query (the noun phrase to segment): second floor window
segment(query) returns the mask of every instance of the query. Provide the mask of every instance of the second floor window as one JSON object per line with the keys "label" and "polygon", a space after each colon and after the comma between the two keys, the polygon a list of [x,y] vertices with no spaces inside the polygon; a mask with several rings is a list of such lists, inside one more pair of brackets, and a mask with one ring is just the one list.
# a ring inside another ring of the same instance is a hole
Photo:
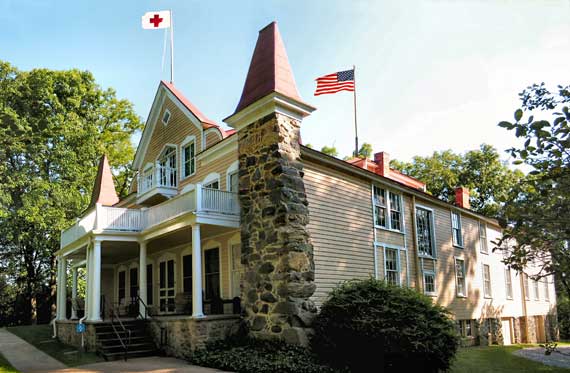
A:
{"label": "second floor window", "polygon": [[463,247],[462,229],[461,224],[461,218],[460,214],[456,212],[452,212],[451,216],[452,220],[452,234],[453,244],[454,246]]}
{"label": "second floor window", "polygon": [[534,280],[533,282],[534,286],[534,292],[535,298],[533,298],[537,301],[540,300],[539,288],[539,284],[538,280]]}
{"label": "second floor window", "polygon": [[177,167],[176,152],[176,148],[172,147],[167,147],[162,156],[158,159],[158,163],[160,174],[160,179],[159,181],[161,186],[175,187],[177,184]]}
{"label": "second floor window", "polygon": [[550,300],[549,288],[548,279],[546,278],[542,281],[544,281],[544,288],[545,300],[548,301]]}
{"label": "second floor window", "polygon": [[189,176],[194,174],[196,170],[195,149],[195,142],[193,141],[183,147],[182,151],[183,161],[182,159],[183,165],[183,177],[185,178]]}
{"label": "second floor window", "polygon": [[466,287],[465,270],[465,264],[464,260],[458,259],[455,260],[456,273],[457,295],[463,297],[467,295]]}
{"label": "second floor window", "polygon": [[480,247],[480,251],[483,253],[488,254],[487,238],[486,231],[486,224],[481,222],[479,222],[479,233]]}
{"label": "second floor window", "polygon": [[393,193],[379,187],[375,186],[373,188],[374,218],[374,222],[377,227],[379,227],[401,231],[402,229],[402,200],[401,195]]}
{"label": "second floor window", "polygon": [[525,294],[525,298],[526,300],[530,300],[529,285],[529,279],[527,274],[524,274],[523,277],[523,282]]}
{"label": "second floor window", "polygon": [[511,274],[511,270],[508,268],[506,268],[505,271],[505,285],[506,295],[507,299],[512,299],[513,297],[512,281]]}
{"label": "second floor window", "polygon": [[492,297],[491,287],[490,266],[484,263],[483,268],[483,281],[484,295],[487,299]]}
{"label": "second floor window", "polygon": [[435,257],[435,249],[433,219],[433,211],[420,207],[416,207],[416,218],[417,234],[418,250],[421,255],[427,255],[425,256]]}

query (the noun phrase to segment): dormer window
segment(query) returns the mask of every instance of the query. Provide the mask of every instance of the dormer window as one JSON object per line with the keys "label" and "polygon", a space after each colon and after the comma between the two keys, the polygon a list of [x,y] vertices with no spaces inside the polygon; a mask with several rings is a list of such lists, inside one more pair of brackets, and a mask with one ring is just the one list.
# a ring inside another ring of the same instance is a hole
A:
{"label": "dormer window", "polygon": [[163,120],[161,120],[164,125],[167,125],[171,117],[171,114],[169,110],[167,109],[166,109],[163,114],[162,119]]}

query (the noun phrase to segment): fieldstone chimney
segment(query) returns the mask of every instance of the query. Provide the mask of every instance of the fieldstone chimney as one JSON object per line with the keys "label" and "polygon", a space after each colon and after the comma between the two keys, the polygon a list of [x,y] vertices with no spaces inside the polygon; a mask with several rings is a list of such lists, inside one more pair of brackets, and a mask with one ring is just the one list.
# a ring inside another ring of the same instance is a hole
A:
{"label": "fieldstone chimney", "polygon": [[91,201],[89,207],[89,208],[93,207],[97,204],[108,206],[111,206],[119,202],[119,198],[116,192],[114,184],[113,177],[106,154],[103,155],[100,160],[96,177],[92,193]]}
{"label": "fieldstone chimney", "polygon": [[380,174],[387,177],[389,175],[390,171],[390,155],[386,152],[379,152],[374,154],[374,161],[379,167]]}
{"label": "fieldstone chimney", "polygon": [[463,208],[470,209],[470,192],[468,188],[461,186],[462,187],[457,187],[455,190],[455,201],[456,205]]}
{"label": "fieldstone chimney", "polygon": [[246,269],[241,284],[241,295],[250,332],[255,336],[277,338],[296,344],[306,344],[308,328],[317,310],[310,299],[315,291],[313,249],[307,228],[309,218],[300,152],[300,126],[302,118],[310,114],[315,109],[303,102],[299,96],[277,24],[273,22],[260,31],[249,69],[241,98],[234,114],[224,120],[238,131],[239,175],[239,197],[241,208],[241,225],[242,263]]}

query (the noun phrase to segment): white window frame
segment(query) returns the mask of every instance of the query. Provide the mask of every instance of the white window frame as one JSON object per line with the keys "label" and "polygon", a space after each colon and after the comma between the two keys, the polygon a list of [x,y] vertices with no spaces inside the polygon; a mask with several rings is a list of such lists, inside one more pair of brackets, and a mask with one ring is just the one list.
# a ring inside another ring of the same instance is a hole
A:
{"label": "white window frame", "polygon": [[221,190],[220,174],[214,172],[207,175],[201,183],[203,188],[207,188],[209,184],[210,185],[216,182],[218,182],[218,190]]}
{"label": "white window frame", "polygon": [[544,285],[545,301],[549,302],[550,300],[550,292],[548,278],[546,277],[542,280],[544,280]]}
{"label": "white window frame", "polygon": [[[404,202],[402,194],[393,192],[387,189],[376,184],[372,184],[372,189],[373,221],[373,223],[375,228],[386,230],[394,232],[403,233],[405,229],[404,224]],[[392,217],[391,219],[392,208],[390,198],[391,195],[397,197],[400,203],[400,210],[398,211],[400,215],[400,229],[392,228]],[[377,220],[376,207],[378,206],[384,208],[385,214],[385,218],[386,226],[384,226],[377,224]],[[379,189],[384,191],[385,204],[383,205],[376,204],[375,193],[375,188]]]}
{"label": "white window frame", "polygon": [[[459,320],[459,325],[460,333],[461,337],[467,338],[473,336],[473,320],[469,319],[464,319],[466,320]],[[467,328],[467,325],[469,325],[469,328]],[[466,331],[469,330],[469,333]]]}
{"label": "white window frame", "polygon": [[[172,116],[172,115],[169,109],[165,109],[162,116],[161,117],[161,121],[165,127],[166,126],[167,126]],[[165,119],[164,119],[167,114],[168,116],[168,117],[165,122]]]}
{"label": "white window frame", "polygon": [[[226,171],[226,189],[227,191],[231,191],[231,177],[234,175],[238,175],[239,171],[239,161],[236,161],[230,165]],[[238,180],[238,190],[239,188],[239,178]],[[237,190],[236,191],[232,191],[236,193],[239,191]]]}
{"label": "white window frame", "polygon": [[534,298],[535,301],[540,301],[539,283],[539,281],[537,280],[533,280]]}
{"label": "white window frame", "polygon": [[[435,271],[431,270],[423,270],[422,273],[422,279],[423,283],[424,293],[429,296],[436,296],[437,294],[437,288],[436,275]],[[433,276],[433,285],[434,289],[433,292],[427,291],[426,288],[426,276]]]}
{"label": "white window frame", "polygon": [[[451,213],[451,221],[452,243],[455,248],[456,247],[460,248],[464,248],[464,244],[462,226],[462,218],[461,214],[457,211],[452,210]],[[457,216],[457,221],[458,227],[454,227],[454,216]],[[455,235],[455,231],[459,232],[458,233],[458,238],[459,242],[456,242]]]}
{"label": "white window frame", "polygon": [[479,221],[479,234],[480,252],[484,254],[489,254],[488,250],[487,231],[487,227],[486,223]]}
{"label": "white window frame", "polygon": [[[235,295],[234,289],[236,286],[235,279],[235,275],[239,273],[240,281],[245,271],[245,267],[241,263],[241,241],[237,235],[228,241],[228,247],[230,275],[230,297],[232,298],[241,296],[241,288],[239,293]],[[236,245],[240,245],[240,258],[239,263],[236,263],[233,250]]]}
{"label": "white window frame", "polygon": [[[491,268],[489,264],[482,263],[482,268],[483,286],[483,290],[484,298],[491,299],[492,299],[492,285],[491,272]],[[486,277],[486,273],[485,268],[488,268],[488,275],[489,273],[488,284],[489,282],[488,293],[486,290],[486,283],[487,281],[485,277]]]}
{"label": "white window frame", "polygon": [[385,245],[383,246],[384,268],[384,279],[387,283],[388,282],[388,278],[387,273],[388,275],[387,260],[387,256],[386,254],[387,250],[391,250],[395,251],[396,255],[396,271],[391,270],[391,272],[396,272],[396,280],[397,280],[395,285],[400,286],[402,285],[401,276],[402,275],[401,268],[400,257],[401,253],[399,248]]}
{"label": "white window frame", "polygon": [[530,299],[530,293],[529,278],[527,274],[525,273],[523,273],[523,283],[525,294],[525,300],[529,301]]}
{"label": "white window frame", "polygon": [[[436,245],[437,239],[436,241],[435,218],[435,213],[434,209],[417,203],[414,207],[416,209],[414,212],[415,221],[414,222],[416,229],[416,242],[418,242],[418,256],[432,259],[436,259],[438,251]],[[418,238],[419,231],[417,223],[417,208],[431,212],[431,219],[430,217],[431,225],[431,240],[433,252],[431,255],[427,253],[421,252],[419,250],[419,236]]]}
{"label": "white window frame", "polygon": [[504,275],[505,273],[505,291],[506,299],[511,300],[513,299],[513,295],[512,278],[511,269],[509,268],[505,268]]}
{"label": "white window frame", "polygon": [[[192,135],[185,138],[185,140],[181,143],[180,148],[181,172],[181,179],[185,179],[196,174],[197,170],[197,156],[196,158],[197,150],[197,144],[196,137]],[[193,159],[194,171],[187,175],[185,167],[186,163],[185,148],[189,147],[193,143],[194,145],[194,155]]]}
{"label": "white window frame", "polygon": [[[456,296],[464,298],[467,297],[468,291],[467,287],[466,272],[466,267],[464,258],[456,257],[454,258],[455,268],[456,292]],[[463,292],[459,292],[459,285],[460,281],[458,269],[458,262],[462,262],[462,272]]]}

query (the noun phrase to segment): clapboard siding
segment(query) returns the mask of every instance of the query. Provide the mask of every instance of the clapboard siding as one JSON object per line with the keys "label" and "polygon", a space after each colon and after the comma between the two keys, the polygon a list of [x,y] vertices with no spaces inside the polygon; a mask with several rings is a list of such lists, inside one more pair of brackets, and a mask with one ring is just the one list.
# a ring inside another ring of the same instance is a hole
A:
{"label": "clapboard siding", "polygon": [[304,179],[309,207],[310,222],[308,227],[314,248],[315,272],[315,280],[317,287],[314,297],[315,302],[320,305],[329,292],[340,282],[356,278],[366,278],[374,274],[373,227],[370,183],[356,178],[351,177],[313,163],[306,162]]}

